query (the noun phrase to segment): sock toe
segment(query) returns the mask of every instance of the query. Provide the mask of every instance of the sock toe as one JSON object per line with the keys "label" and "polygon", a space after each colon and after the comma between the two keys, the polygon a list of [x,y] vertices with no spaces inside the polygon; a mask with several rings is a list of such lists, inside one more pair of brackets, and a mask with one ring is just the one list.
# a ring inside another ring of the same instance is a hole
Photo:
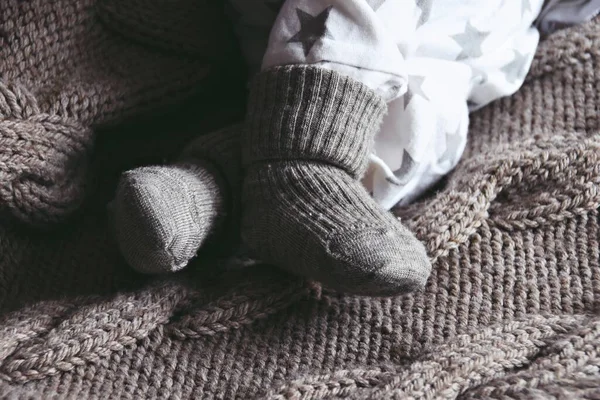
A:
{"label": "sock toe", "polygon": [[401,226],[397,229],[378,227],[368,228],[339,234],[328,243],[327,250],[328,256],[333,261],[329,276],[328,283],[333,289],[367,295],[393,295],[412,291],[422,288],[425,284],[431,269],[431,264],[424,247],[409,231]]}
{"label": "sock toe", "polygon": [[277,168],[254,169],[245,182],[246,204],[242,228],[244,242],[257,258],[280,266],[294,273],[322,282],[327,286],[338,291],[362,295],[385,296],[401,294],[423,287],[431,270],[430,261],[422,243],[392,215],[377,205],[362,186],[342,171],[326,165],[317,165],[310,163],[288,163]]}
{"label": "sock toe", "polygon": [[131,266],[140,272],[147,273],[156,273],[173,272],[184,268],[195,255],[209,233],[219,212],[211,183],[210,174],[202,174],[203,169],[196,167],[170,166],[168,167],[146,167],[125,173],[120,181],[114,203],[116,235],[123,255]]}

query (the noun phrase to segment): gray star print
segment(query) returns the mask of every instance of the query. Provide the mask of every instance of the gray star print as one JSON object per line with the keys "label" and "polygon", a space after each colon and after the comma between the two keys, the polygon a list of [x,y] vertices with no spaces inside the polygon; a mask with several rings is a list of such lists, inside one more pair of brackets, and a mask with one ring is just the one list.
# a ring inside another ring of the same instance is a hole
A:
{"label": "gray star print", "polygon": [[415,0],[416,5],[421,11],[418,22],[417,23],[417,27],[419,27],[423,25],[429,18],[431,11],[432,4],[432,0]]}
{"label": "gray star print", "polygon": [[501,68],[501,71],[506,74],[506,78],[509,83],[513,84],[522,78],[525,73],[524,69],[528,60],[528,56],[514,50],[514,57],[512,61]]}
{"label": "gray star print", "polygon": [[298,18],[300,22],[301,28],[287,43],[301,43],[304,51],[304,55],[308,56],[312,48],[317,41],[325,37],[333,39],[333,37],[326,27],[326,23],[333,6],[329,6],[318,15],[317,16],[313,16],[298,8],[296,9]]}
{"label": "gray star print", "polygon": [[415,95],[418,95],[425,99],[429,101],[429,99],[422,89],[422,85],[425,81],[425,77],[419,76],[409,76],[409,82],[406,94],[404,96],[404,108],[405,110]]}
{"label": "gray star print", "polygon": [[382,4],[385,3],[386,0],[367,0],[367,2],[371,7],[374,11],[377,11]]}
{"label": "gray star print", "polygon": [[481,48],[483,42],[489,34],[489,32],[482,32],[478,30],[468,20],[463,33],[452,35],[451,37],[462,49],[461,53],[457,57],[457,61],[471,57],[479,57],[483,55]]}

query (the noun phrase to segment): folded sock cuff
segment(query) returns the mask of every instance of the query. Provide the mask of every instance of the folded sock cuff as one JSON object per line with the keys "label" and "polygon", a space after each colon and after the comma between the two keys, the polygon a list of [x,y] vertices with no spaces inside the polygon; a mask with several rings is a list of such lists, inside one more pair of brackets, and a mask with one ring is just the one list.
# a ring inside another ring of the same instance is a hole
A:
{"label": "folded sock cuff", "polygon": [[364,170],[383,116],[387,109],[385,101],[367,86],[351,78],[327,69],[305,65],[276,67],[261,72],[254,80],[251,86],[243,145],[243,160],[245,167],[255,163],[300,159],[331,164],[346,170],[352,176],[360,176]]}

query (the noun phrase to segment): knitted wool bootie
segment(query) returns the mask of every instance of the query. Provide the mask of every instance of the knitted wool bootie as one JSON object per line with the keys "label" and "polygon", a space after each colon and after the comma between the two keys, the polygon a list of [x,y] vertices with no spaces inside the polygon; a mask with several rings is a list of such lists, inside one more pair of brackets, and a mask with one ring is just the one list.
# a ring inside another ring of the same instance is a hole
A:
{"label": "knitted wool bootie", "polygon": [[310,66],[285,66],[264,71],[255,78],[251,90],[242,150],[245,171],[242,193],[242,241],[262,261],[275,264],[301,275],[318,280],[337,290],[367,295],[392,295],[420,288],[425,284],[431,267],[423,245],[393,215],[382,208],[371,198],[359,181],[366,168],[376,134],[387,106],[378,95],[361,83],[332,71]]}
{"label": "knitted wool bootie", "polygon": [[204,245],[226,229],[226,225],[235,224],[234,217],[240,184],[240,157],[239,137],[241,128],[237,126],[196,138],[184,151],[178,163],[172,165],[143,167],[124,173],[120,181],[113,205],[116,236],[122,253],[129,264],[139,272],[148,273],[174,272],[184,268]]}

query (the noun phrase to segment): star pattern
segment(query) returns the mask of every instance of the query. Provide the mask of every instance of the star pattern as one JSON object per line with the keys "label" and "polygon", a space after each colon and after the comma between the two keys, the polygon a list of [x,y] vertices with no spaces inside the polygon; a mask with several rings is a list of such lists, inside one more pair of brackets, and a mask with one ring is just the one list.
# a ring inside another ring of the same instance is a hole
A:
{"label": "star pattern", "polygon": [[[330,6],[321,10],[295,8],[300,29],[287,41],[291,44],[296,42],[298,51],[301,45],[305,57],[309,55],[315,45],[325,38],[335,39],[332,32],[339,36],[333,23],[338,21],[328,19],[334,6]],[[483,44],[492,44],[487,41],[491,33],[485,24],[478,24],[483,31],[473,25],[478,20],[467,20],[462,31],[450,36],[460,49],[455,60],[483,57]],[[433,157],[443,168],[454,165],[460,160],[461,149],[465,142],[464,131],[446,132],[449,130],[445,121],[439,123],[435,133],[441,142],[445,141],[444,146],[438,146],[443,143],[436,143]],[[407,149],[403,147],[401,165],[384,179],[393,186],[404,186],[417,177],[417,173],[424,165],[416,161]],[[430,102],[430,97],[435,95],[430,80],[424,90],[423,85],[427,79],[425,76],[411,75],[403,99],[403,106],[405,111],[415,96]],[[514,84],[523,78],[529,56],[513,50],[514,56],[501,69],[507,81]],[[471,86],[500,83],[493,74],[489,76],[485,71],[485,66],[471,68]],[[423,26],[431,17],[433,0],[414,0],[414,5],[420,9],[416,28]],[[509,4],[517,19],[520,6],[522,16],[533,12],[532,0],[510,0]],[[469,109],[474,110],[486,105],[490,100],[488,95],[475,93],[474,97],[466,101]],[[265,6],[275,13],[279,13],[285,0],[262,0]],[[375,12],[386,4],[386,0],[365,0]],[[422,101],[418,100],[413,106],[421,106]],[[383,179],[379,174],[376,179]],[[422,71],[414,71],[425,75]],[[484,86],[482,93],[486,91]]]}
{"label": "star pattern", "polygon": [[431,11],[432,4],[432,0],[415,0],[416,5],[421,11],[418,22],[417,23],[417,28],[423,25],[429,18]]}
{"label": "star pattern", "polygon": [[473,26],[469,20],[466,25],[463,33],[460,33],[450,36],[461,48],[461,53],[457,56],[457,60],[462,60],[471,57],[479,57],[483,55],[481,47],[483,42],[491,32],[484,32],[480,31]]}
{"label": "star pattern", "polygon": [[367,0],[367,2],[371,7],[374,11],[376,11],[387,1],[385,0]]}
{"label": "star pattern", "polygon": [[418,165],[407,150],[405,149],[403,150],[402,163],[400,168],[393,172],[399,184],[403,185],[407,184],[415,173]]}
{"label": "star pattern", "polygon": [[507,81],[512,84],[516,83],[518,81],[523,77],[526,64],[528,60],[527,56],[513,49],[514,56],[512,61],[501,68],[501,71],[505,73]]}
{"label": "star pattern", "polygon": [[422,85],[425,81],[425,77],[421,76],[409,76],[409,82],[408,86],[407,91],[404,96],[404,109],[406,110],[412,99],[416,94],[425,99],[429,101],[429,99],[422,89]]}
{"label": "star pattern", "polygon": [[308,56],[312,48],[317,41],[325,37],[332,39],[334,39],[326,26],[326,23],[333,6],[329,6],[318,15],[314,16],[298,8],[296,9],[298,18],[300,22],[301,28],[287,43],[301,43],[304,51],[304,55]]}

